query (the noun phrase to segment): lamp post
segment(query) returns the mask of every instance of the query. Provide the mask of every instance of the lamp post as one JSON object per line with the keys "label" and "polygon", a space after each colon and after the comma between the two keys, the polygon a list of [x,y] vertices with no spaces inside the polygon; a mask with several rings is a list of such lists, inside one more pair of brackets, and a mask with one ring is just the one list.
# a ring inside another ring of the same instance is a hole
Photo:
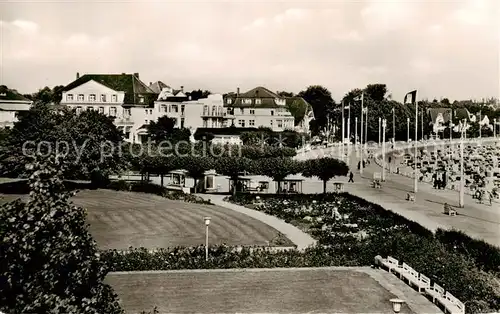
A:
{"label": "lamp post", "polygon": [[382,120],[380,116],[378,119],[378,144],[380,148],[381,142],[381,120]]}
{"label": "lamp post", "polygon": [[397,298],[393,298],[395,299],[390,299],[390,301],[392,304],[394,313],[399,313],[401,311],[401,307],[402,305],[405,301],[402,300]]}
{"label": "lamp post", "polygon": [[465,127],[465,123],[463,123],[462,126],[463,130],[459,130],[461,131],[460,148],[460,181],[459,202],[459,207],[462,208],[464,207],[464,181],[465,183],[464,174],[464,139]]}
{"label": "lamp post", "polygon": [[385,176],[386,160],[385,140],[385,136],[387,121],[388,120],[384,119],[382,121],[382,158],[383,162],[382,169],[382,180],[384,183],[385,179]]}
{"label": "lamp post", "polygon": [[204,220],[206,228],[206,234],[205,249],[205,253],[206,261],[208,261],[208,255],[209,251],[208,244],[208,228],[210,223],[211,217],[204,217]]}
{"label": "lamp post", "polygon": [[410,137],[410,119],[408,116],[407,121],[407,143],[409,143]]}
{"label": "lamp post", "polygon": [[354,148],[355,146],[355,150],[356,152],[358,147],[357,144],[357,138],[358,134],[357,123],[358,119],[359,118],[355,117],[355,144]]}

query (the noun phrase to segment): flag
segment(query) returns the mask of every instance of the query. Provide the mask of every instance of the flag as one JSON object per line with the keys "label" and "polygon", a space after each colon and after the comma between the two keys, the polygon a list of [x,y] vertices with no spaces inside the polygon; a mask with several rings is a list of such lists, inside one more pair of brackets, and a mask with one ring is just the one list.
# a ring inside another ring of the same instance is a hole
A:
{"label": "flag", "polygon": [[350,109],[350,105],[346,105],[348,106],[344,106],[344,110],[349,109]]}
{"label": "flag", "polygon": [[465,109],[467,113],[469,120],[474,123],[475,121],[476,123],[476,116],[472,114],[466,109]]}
{"label": "flag", "polygon": [[415,91],[412,91],[406,94],[404,98],[404,104],[406,104],[408,99],[408,96],[412,97],[411,98],[411,104],[414,104],[416,100],[417,90],[413,90]]}

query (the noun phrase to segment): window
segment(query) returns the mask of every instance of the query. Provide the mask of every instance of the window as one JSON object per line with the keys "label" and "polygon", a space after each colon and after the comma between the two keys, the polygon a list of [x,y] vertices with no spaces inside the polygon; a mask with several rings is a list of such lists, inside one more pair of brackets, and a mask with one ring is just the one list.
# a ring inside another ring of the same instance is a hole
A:
{"label": "window", "polygon": [[181,118],[181,123],[180,127],[183,128],[184,128],[184,124],[185,120],[184,118]]}
{"label": "window", "polygon": [[84,101],[84,95],[83,94],[79,94],[78,97],[78,101]]}
{"label": "window", "polygon": [[270,120],[270,125],[272,128],[273,124],[273,120]]}
{"label": "window", "polygon": [[252,100],[250,99],[244,99],[243,102],[245,104],[252,104]]}
{"label": "window", "polygon": [[126,118],[130,117],[131,113],[131,109],[129,108],[124,108],[123,113]]}
{"label": "window", "polygon": [[250,110],[250,114],[254,115],[255,114],[255,110],[251,109]]}
{"label": "window", "polygon": [[255,104],[262,104],[262,103],[261,99],[257,98],[259,99],[255,99]]}
{"label": "window", "polygon": [[114,117],[115,115],[116,117],[117,109],[116,107],[110,107],[109,113],[111,114],[109,115]]}
{"label": "window", "polygon": [[144,98],[145,97],[141,96],[139,98],[139,103],[144,103]]}
{"label": "window", "polygon": [[117,102],[117,95],[112,95],[112,102]]}
{"label": "window", "polygon": [[153,113],[153,109],[150,109],[149,112],[149,114],[152,114]]}
{"label": "window", "polygon": [[270,112],[272,117],[274,114],[274,110],[270,110],[272,111]]}
{"label": "window", "polygon": [[208,115],[208,106],[206,105],[204,105],[203,110],[203,115]]}
{"label": "window", "polygon": [[282,128],[283,127],[282,120],[277,120],[277,126],[278,128]]}
{"label": "window", "polygon": [[89,101],[91,102],[95,102],[96,100],[96,95],[94,94],[90,94],[89,97]]}
{"label": "window", "polygon": [[172,112],[173,112],[177,113],[178,111],[178,106],[176,105],[172,105]]}
{"label": "window", "polygon": [[238,125],[241,127],[245,127],[245,120],[238,120]]}
{"label": "window", "polygon": [[149,112],[148,109],[146,109],[145,112],[146,116]]}
{"label": "window", "polygon": [[217,108],[218,107],[214,106],[212,108],[212,116],[216,116],[217,114]]}
{"label": "window", "polygon": [[87,107],[87,111],[92,111],[94,108],[92,106],[88,106],[90,107]]}
{"label": "window", "polygon": [[185,109],[185,105],[181,105],[181,113],[184,113]]}
{"label": "window", "polygon": [[222,116],[223,114],[223,107],[221,106],[218,107],[218,112],[219,116]]}
{"label": "window", "polygon": [[249,120],[249,126],[255,126],[255,120]]}
{"label": "window", "polygon": [[102,102],[106,102],[106,95],[105,94],[101,94],[100,97],[100,101]]}
{"label": "window", "polygon": [[244,108],[240,108],[240,113],[243,114],[244,114]]}
{"label": "window", "polygon": [[145,119],[145,124],[148,124],[148,119]]}
{"label": "window", "polygon": [[227,99],[227,104],[232,104],[232,99],[230,98]]}
{"label": "window", "polygon": [[104,114],[104,107],[99,107],[98,111],[100,114]]}
{"label": "window", "polygon": [[76,109],[76,113],[79,114],[81,113],[82,109],[82,107],[78,106]]}
{"label": "window", "polygon": [[204,119],[203,122],[203,127],[206,128],[208,127],[208,123],[207,119]]}
{"label": "window", "polygon": [[66,100],[69,101],[73,101],[73,94],[67,94],[66,96]]}

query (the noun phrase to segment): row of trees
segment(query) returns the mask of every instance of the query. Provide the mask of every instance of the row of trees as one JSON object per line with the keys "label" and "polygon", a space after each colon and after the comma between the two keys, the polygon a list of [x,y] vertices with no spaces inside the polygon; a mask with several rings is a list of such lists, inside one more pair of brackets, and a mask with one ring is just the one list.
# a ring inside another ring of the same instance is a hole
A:
{"label": "row of trees", "polygon": [[[322,131],[326,131],[331,125],[341,126],[342,106],[351,106],[351,121],[350,129],[355,131],[355,117],[358,117],[358,129],[360,125],[361,102],[356,100],[364,93],[364,106],[369,106],[368,141],[378,141],[378,118],[387,119],[388,123],[387,131],[391,138],[393,133],[392,114],[393,107],[395,112],[395,134],[397,140],[407,140],[407,118],[410,118],[410,130],[414,130],[415,107],[410,104],[403,104],[393,99],[385,84],[370,84],[362,89],[354,89],[346,93],[344,97],[337,103],[333,99],[329,90],[322,86],[318,85],[309,86],[306,90],[302,91],[296,95],[303,98],[312,106],[315,116],[311,126],[312,134],[317,135]],[[439,103],[436,99],[432,101],[424,100],[418,102],[419,111],[424,113],[424,134],[428,135],[432,132],[431,117],[425,112],[430,108],[467,109],[470,113],[475,114],[481,111],[482,115],[486,115],[491,119],[500,118],[500,109],[494,109],[490,106],[491,102],[478,103],[469,100],[465,101],[456,101],[452,103],[444,97]],[[282,96],[293,96],[293,93],[279,92]],[[420,121],[418,126],[419,138],[422,137]],[[462,117],[456,116],[453,123],[457,123]],[[410,132],[410,138],[414,138],[414,132]],[[336,136],[340,138],[340,131]],[[347,109],[345,113],[347,119]]]}
{"label": "row of trees", "polygon": [[160,175],[163,182],[163,176],[171,171],[179,169],[183,169],[187,171],[189,176],[195,180],[195,193],[198,181],[204,178],[206,171],[215,169],[217,173],[228,176],[235,186],[242,174],[250,174],[268,176],[278,183],[283,182],[287,176],[300,173],[307,177],[316,177],[323,182],[323,192],[326,193],[327,182],[333,178],[339,176],[346,176],[349,171],[348,166],[342,161],[328,157],[303,161],[298,161],[288,157],[272,157],[252,159],[245,157],[224,157],[216,158],[205,156],[165,157],[158,156],[154,157],[142,158],[137,165],[142,174],[155,174]]}

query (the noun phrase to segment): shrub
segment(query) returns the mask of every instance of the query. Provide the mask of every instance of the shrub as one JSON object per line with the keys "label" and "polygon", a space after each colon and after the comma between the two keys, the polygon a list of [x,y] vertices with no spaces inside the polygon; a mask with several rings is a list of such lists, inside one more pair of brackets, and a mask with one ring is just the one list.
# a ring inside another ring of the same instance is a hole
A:
{"label": "shrub", "polygon": [[103,283],[107,270],[97,250],[96,245],[87,229],[85,210],[74,206],[69,202],[70,194],[66,193],[61,179],[62,173],[61,165],[57,160],[53,159],[48,161],[35,163],[31,169],[33,173],[30,179],[30,200],[26,203],[16,201],[2,205],[0,209],[0,284],[0,310],[13,313],[123,313],[110,286]]}

